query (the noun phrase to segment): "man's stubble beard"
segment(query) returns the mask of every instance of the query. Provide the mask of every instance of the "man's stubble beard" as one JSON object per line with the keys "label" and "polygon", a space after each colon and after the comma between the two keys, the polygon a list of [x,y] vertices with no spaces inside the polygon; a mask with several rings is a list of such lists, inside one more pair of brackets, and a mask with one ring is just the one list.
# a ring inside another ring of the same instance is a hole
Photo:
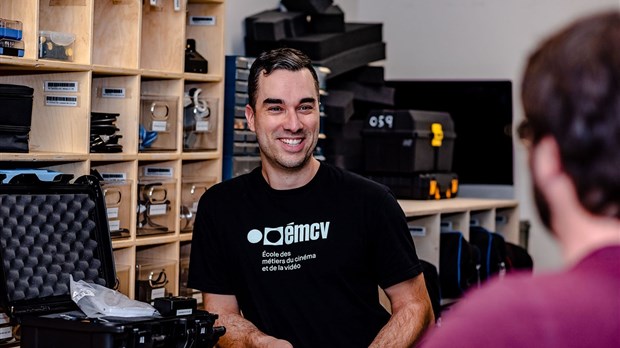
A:
{"label": "man's stubble beard", "polygon": [[538,183],[534,183],[533,187],[533,191],[535,203],[538,213],[540,219],[543,224],[551,233],[555,235],[555,233],[552,229],[551,222],[551,212],[548,201],[544,196],[540,187]]}
{"label": "man's stubble beard", "polygon": [[[278,155],[278,151],[271,151],[270,147],[266,153],[265,151],[265,147],[261,139],[257,134],[257,139],[261,155],[273,164],[280,168],[293,172],[304,167],[308,163],[312,157],[313,153],[318,141],[318,137],[317,139],[312,138],[313,143],[308,152],[304,152],[304,157],[300,161],[291,163]],[[310,139],[307,136],[306,139]]]}

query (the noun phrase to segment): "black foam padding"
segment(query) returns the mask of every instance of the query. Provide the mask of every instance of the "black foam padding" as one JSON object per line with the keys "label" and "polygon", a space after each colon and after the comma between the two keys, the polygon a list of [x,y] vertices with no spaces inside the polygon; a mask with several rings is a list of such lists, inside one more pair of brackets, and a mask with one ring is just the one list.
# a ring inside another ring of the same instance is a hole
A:
{"label": "black foam padding", "polygon": [[330,86],[336,86],[342,83],[351,81],[360,83],[368,85],[385,85],[385,71],[384,67],[380,66],[373,66],[368,65],[355,69],[342,75],[337,78],[330,81]]}
{"label": "black foam padding", "polygon": [[328,80],[339,75],[368,64],[372,62],[382,60],[386,58],[386,52],[385,54],[386,45],[382,42],[378,42],[354,48],[325,59],[313,62],[317,65],[329,68],[331,72],[327,76]]}
{"label": "black foam padding", "polygon": [[354,96],[353,92],[342,90],[334,90],[330,89],[327,95],[322,100],[327,118],[328,121],[334,123],[346,123],[354,113]]}
{"label": "black foam padding", "polygon": [[93,217],[96,205],[88,194],[78,193],[74,194],[0,194],[0,241],[7,292],[11,301],[25,300],[69,294],[70,274],[76,281],[81,280],[102,285],[106,284],[105,278],[99,273],[103,263],[97,258],[98,243],[94,235],[98,227]]}
{"label": "black foam padding", "polygon": [[345,17],[344,13],[338,5],[332,5],[323,12],[311,15],[310,26],[310,31],[314,33],[336,33],[345,31]]}
{"label": "black foam padding", "polygon": [[338,54],[345,51],[372,43],[382,42],[382,23],[345,23],[345,32],[337,33],[312,34],[294,38],[287,38],[282,41],[282,45],[288,47],[298,49],[305,53],[313,60],[321,60]]}
{"label": "black foam padding", "polygon": [[246,36],[244,39],[244,46],[245,50],[244,55],[248,57],[258,57],[263,52],[280,47],[282,46],[279,42],[271,41],[258,41]]}
{"label": "black foam padding", "polygon": [[354,94],[355,100],[360,101],[367,102],[389,106],[394,106],[395,88],[379,85],[367,85],[355,82],[346,82],[338,85],[338,88],[352,92]]}
{"label": "black foam padding", "polygon": [[286,38],[286,34],[285,21],[281,19],[267,19],[263,20],[258,20],[253,23],[253,30],[255,39],[259,40],[272,41],[278,41]]}
{"label": "black foam padding", "polygon": [[309,31],[308,25],[305,14],[298,12],[285,12],[277,10],[266,10],[245,18],[246,37],[252,40],[265,41],[278,41],[283,39],[306,35]]}
{"label": "black foam padding", "polygon": [[281,0],[281,4],[289,11],[297,11],[311,13],[319,13],[323,12],[329,8],[333,4],[333,0]]}
{"label": "black foam padding", "polygon": [[363,139],[361,134],[364,124],[364,120],[351,119],[345,124],[339,124],[327,122],[324,126],[324,131],[327,137],[321,140],[321,145],[327,163],[358,173],[362,173],[364,161],[363,152]]}

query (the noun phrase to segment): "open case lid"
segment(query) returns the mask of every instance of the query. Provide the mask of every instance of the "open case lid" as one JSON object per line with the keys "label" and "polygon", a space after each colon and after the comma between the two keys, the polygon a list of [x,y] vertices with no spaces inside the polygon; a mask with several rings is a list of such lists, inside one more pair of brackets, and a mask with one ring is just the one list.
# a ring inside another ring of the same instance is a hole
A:
{"label": "open case lid", "polygon": [[116,279],[113,255],[103,193],[96,177],[89,175],[81,176],[71,183],[72,175],[60,175],[52,181],[40,181],[35,174],[20,174],[12,178],[9,183],[0,184],[0,255],[2,262],[0,277],[0,305],[12,316],[28,313],[48,313],[78,308],[70,296],[70,274],[77,281],[82,280],[112,288]]}

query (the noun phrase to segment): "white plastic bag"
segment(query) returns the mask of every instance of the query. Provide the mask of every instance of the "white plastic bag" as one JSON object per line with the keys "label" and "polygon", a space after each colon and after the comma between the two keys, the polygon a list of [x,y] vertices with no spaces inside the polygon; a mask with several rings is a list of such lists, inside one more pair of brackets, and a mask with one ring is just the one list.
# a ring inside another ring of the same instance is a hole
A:
{"label": "white plastic bag", "polygon": [[130,299],[122,293],[97,284],[89,283],[82,280],[76,282],[71,275],[70,284],[71,298],[86,315],[88,318],[93,318],[105,316],[124,317],[140,317],[157,315],[158,313],[154,307],[147,303]]}

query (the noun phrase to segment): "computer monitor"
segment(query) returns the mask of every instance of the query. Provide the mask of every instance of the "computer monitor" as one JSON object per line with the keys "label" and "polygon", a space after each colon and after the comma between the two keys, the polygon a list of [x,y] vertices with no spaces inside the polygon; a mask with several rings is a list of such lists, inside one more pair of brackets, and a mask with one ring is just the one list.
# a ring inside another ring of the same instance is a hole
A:
{"label": "computer monitor", "polygon": [[458,174],[460,185],[513,185],[512,94],[512,81],[500,80],[387,80],[386,86],[395,88],[394,109],[406,109],[440,111],[449,112],[453,120],[456,137],[454,143],[452,171]]}

